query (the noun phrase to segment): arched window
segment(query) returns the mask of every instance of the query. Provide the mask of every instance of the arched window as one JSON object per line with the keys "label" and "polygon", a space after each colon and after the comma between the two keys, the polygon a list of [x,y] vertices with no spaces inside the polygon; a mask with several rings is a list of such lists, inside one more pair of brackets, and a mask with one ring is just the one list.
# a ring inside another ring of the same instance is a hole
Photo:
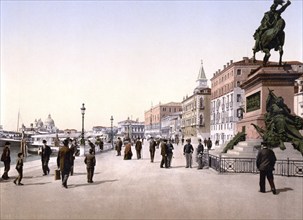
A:
{"label": "arched window", "polygon": [[200,108],[203,109],[204,109],[204,98],[202,96],[200,99]]}
{"label": "arched window", "polygon": [[203,114],[200,114],[199,119],[199,125],[203,126],[204,124],[204,119]]}

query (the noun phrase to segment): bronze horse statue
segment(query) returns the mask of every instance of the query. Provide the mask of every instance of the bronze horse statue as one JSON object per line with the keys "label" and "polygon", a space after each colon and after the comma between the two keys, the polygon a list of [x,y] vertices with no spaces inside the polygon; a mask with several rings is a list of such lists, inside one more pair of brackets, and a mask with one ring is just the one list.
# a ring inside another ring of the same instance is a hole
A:
{"label": "bronze horse statue", "polygon": [[[288,0],[286,4],[283,5],[284,1],[282,0],[275,0],[269,11],[265,13],[260,26],[256,31],[254,35],[255,43],[253,50],[253,60],[256,61],[255,56],[257,52],[261,51],[265,53],[263,60],[263,64],[265,67],[271,55],[269,50],[273,49],[279,51],[280,57],[279,61],[279,65],[282,65],[283,48],[284,44],[285,34],[284,30],[285,26],[285,20],[281,17],[281,13],[292,3]],[[278,5],[282,5],[282,7],[277,10]]]}

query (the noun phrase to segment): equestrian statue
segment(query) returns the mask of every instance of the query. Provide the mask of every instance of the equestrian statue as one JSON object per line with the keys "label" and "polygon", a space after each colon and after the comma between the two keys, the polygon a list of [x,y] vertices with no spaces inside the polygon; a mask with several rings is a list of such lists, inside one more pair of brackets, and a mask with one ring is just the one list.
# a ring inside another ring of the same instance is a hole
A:
{"label": "equestrian statue", "polygon": [[[253,49],[253,60],[256,61],[255,56],[257,52],[261,51],[266,54],[263,59],[263,66],[266,66],[270,56],[271,56],[270,51],[272,49],[279,51],[280,57],[279,61],[279,65],[282,65],[283,47],[285,38],[285,34],[284,30],[285,26],[285,22],[281,15],[285,10],[291,3],[289,0],[285,3],[284,0],[275,0],[271,6],[269,11],[265,13],[263,18],[259,27],[255,32],[253,36],[255,40],[255,45]],[[277,9],[279,5],[282,6],[278,9]]]}

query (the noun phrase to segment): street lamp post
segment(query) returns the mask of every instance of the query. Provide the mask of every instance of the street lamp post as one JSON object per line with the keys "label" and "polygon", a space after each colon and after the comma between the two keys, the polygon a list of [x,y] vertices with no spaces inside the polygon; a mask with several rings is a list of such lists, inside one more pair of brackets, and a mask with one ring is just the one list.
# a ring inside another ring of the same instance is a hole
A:
{"label": "street lamp post", "polygon": [[85,147],[84,132],[84,118],[86,107],[85,109],[85,105],[83,102],[82,107],[80,110],[81,110],[82,118],[82,129],[81,136],[80,151],[80,155],[84,155],[85,153]]}
{"label": "street lamp post", "polygon": [[114,119],[112,115],[110,119],[111,121],[111,137],[112,149],[114,149],[113,138],[113,121]]}

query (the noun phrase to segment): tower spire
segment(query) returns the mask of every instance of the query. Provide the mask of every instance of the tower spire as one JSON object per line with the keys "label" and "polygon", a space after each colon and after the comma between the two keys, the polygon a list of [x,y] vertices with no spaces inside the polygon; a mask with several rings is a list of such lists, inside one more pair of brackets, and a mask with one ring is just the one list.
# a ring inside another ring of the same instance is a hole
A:
{"label": "tower spire", "polygon": [[201,59],[201,66],[199,70],[198,76],[196,81],[198,84],[194,91],[199,91],[204,88],[205,88],[209,87],[207,85],[207,81],[208,81],[206,77],[203,65],[203,59]]}

